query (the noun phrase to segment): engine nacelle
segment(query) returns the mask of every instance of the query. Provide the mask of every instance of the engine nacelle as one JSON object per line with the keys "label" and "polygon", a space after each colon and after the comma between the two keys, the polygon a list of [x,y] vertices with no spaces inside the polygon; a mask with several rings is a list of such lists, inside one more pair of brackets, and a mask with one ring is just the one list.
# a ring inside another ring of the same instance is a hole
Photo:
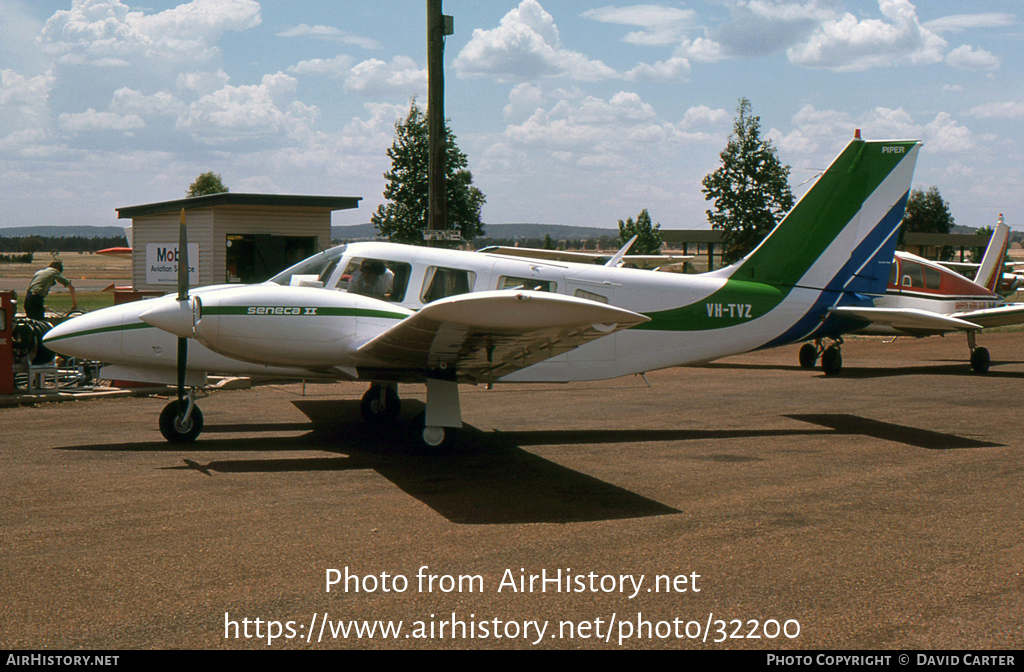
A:
{"label": "engine nacelle", "polygon": [[272,365],[316,368],[357,365],[355,352],[359,346],[412,314],[410,310],[373,298],[331,290],[305,287],[290,287],[267,284],[218,290],[193,297],[197,303],[194,336],[201,343],[215,352],[240,360]]}

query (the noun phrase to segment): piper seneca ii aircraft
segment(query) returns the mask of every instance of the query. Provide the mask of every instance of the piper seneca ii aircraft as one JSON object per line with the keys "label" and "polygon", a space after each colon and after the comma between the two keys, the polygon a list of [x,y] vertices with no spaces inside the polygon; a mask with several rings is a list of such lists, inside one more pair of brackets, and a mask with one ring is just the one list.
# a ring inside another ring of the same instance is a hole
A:
{"label": "piper seneca ii aircraft", "polygon": [[[688,364],[801,341],[817,331],[833,307],[870,305],[870,295],[884,294],[920,144],[916,141],[864,141],[857,135],[765,240],[740,262],[699,276],[378,243],[349,244],[318,254],[261,285],[188,288],[186,260],[179,263],[179,295],[103,309],[61,324],[46,335],[45,344],[57,352],[111,363],[103,376],[169,382],[176,379],[180,395],[161,413],[161,432],[172,442],[193,442],[202,430],[202,415],[189,388],[202,384],[206,372],[366,381],[370,386],[362,401],[363,416],[371,421],[389,421],[400,413],[399,383],[426,383],[422,439],[431,448],[449,445],[462,424],[458,385],[604,379]],[[186,250],[183,225],[179,250]]]}
{"label": "piper seneca ii aircraft", "polygon": [[[830,309],[821,329],[825,334],[834,320],[843,319],[852,325],[850,333],[865,335],[923,337],[961,331],[967,333],[971,365],[976,373],[986,373],[991,361],[989,350],[976,344],[976,335],[981,329],[1024,323],[1024,303],[1009,303],[995,291],[1000,278],[1008,241],[1009,227],[1000,219],[976,275],[976,281],[972,281],[946,267],[948,262],[934,262],[906,252],[896,252],[885,292],[875,298],[872,306],[838,305]],[[834,344],[825,347],[823,337],[816,334],[810,336],[815,342],[805,344],[798,353],[802,368],[813,368],[819,357],[826,376],[838,374],[842,367],[842,335],[828,335]]]}

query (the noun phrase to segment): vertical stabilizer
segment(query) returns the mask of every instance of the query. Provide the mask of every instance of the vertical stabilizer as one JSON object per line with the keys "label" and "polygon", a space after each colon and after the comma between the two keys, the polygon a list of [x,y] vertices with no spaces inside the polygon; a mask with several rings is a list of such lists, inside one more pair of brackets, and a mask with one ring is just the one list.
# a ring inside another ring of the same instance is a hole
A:
{"label": "vertical stabilizer", "polygon": [[974,281],[994,293],[1001,278],[1005,259],[1009,243],[1009,226],[1004,223],[1001,213],[998,222],[993,232]]}
{"label": "vertical stabilizer", "polygon": [[716,272],[732,279],[764,283],[782,287],[801,287],[823,290],[872,293],[884,293],[894,255],[898,228],[903,216],[920,144],[916,141],[865,141],[855,137],[797,204],[755,250],[734,265]]}

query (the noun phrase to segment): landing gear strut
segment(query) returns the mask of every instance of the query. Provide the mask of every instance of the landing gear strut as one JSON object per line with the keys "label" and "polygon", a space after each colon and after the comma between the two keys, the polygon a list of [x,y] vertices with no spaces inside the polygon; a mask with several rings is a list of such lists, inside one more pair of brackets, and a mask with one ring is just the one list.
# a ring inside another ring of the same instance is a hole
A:
{"label": "landing gear strut", "polygon": [[381,384],[373,383],[362,398],[360,408],[364,419],[371,424],[380,424],[392,421],[399,417],[401,410],[401,402],[397,391],[397,387],[391,384]]}
{"label": "landing gear strut", "polygon": [[988,372],[991,361],[989,352],[986,348],[977,346],[976,341],[976,331],[967,331],[968,343],[971,353],[970,361],[973,369],[976,373],[983,374]]}
{"label": "landing gear strut", "polygon": [[[452,447],[462,426],[461,410],[457,382],[430,378],[426,382],[427,391],[426,410],[413,420],[413,425],[424,447],[431,452],[442,452]],[[400,416],[401,404],[396,385],[392,384],[373,383],[362,398],[360,408],[364,419],[371,424],[382,425],[396,420]]]}
{"label": "landing gear strut", "polygon": [[187,444],[195,442],[198,437],[202,432],[204,421],[202,412],[195,403],[195,395],[194,390],[188,390],[187,397],[181,400],[174,400],[164,407],[159,417],[159,426],[161,433],[168,442],[178,444]]}
{"label": "landing gear strut", "polygon": [[842,337],[834,338],[832,345],[825,347],[823,339],[819,339],[812,343],[807,343],[802,346],[799,352],[799,361],[801,368],[812,369],[820,357],[823,372],[828,376],[838,375],[843,367],[841,348],[843,342]]}

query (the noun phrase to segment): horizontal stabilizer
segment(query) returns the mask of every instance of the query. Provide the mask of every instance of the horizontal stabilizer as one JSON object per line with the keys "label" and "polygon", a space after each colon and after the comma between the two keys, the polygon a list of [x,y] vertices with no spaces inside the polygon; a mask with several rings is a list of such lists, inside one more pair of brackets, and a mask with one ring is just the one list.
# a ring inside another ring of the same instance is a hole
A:
{"label": "horizontal stabilizer", "polygon": [[1004,305],[999,307],[954,314],[954,317],[975,323],[987,328],[1012,325],[1024,323],[1024,302]]}
{"label": "horizontal stabilizer", "polygon": [[455,296],[432,303],[359,348],[359,354],[368,365],[453,370],[462,378],[485,381],[497,379],[515,371],[564,353],[591,341],[650,320],[646,316],[604,304],[574,297],[533,291],[501,290]]}
{"label": "horizontal stabilizer", "polygon": [[924,310],[905,308],[857,307],[836,307],[828,311],[832,315],[860,320],[879,325],[887,326],[911,335],[917,335],[979,329],[983,326],[967,320]]}

